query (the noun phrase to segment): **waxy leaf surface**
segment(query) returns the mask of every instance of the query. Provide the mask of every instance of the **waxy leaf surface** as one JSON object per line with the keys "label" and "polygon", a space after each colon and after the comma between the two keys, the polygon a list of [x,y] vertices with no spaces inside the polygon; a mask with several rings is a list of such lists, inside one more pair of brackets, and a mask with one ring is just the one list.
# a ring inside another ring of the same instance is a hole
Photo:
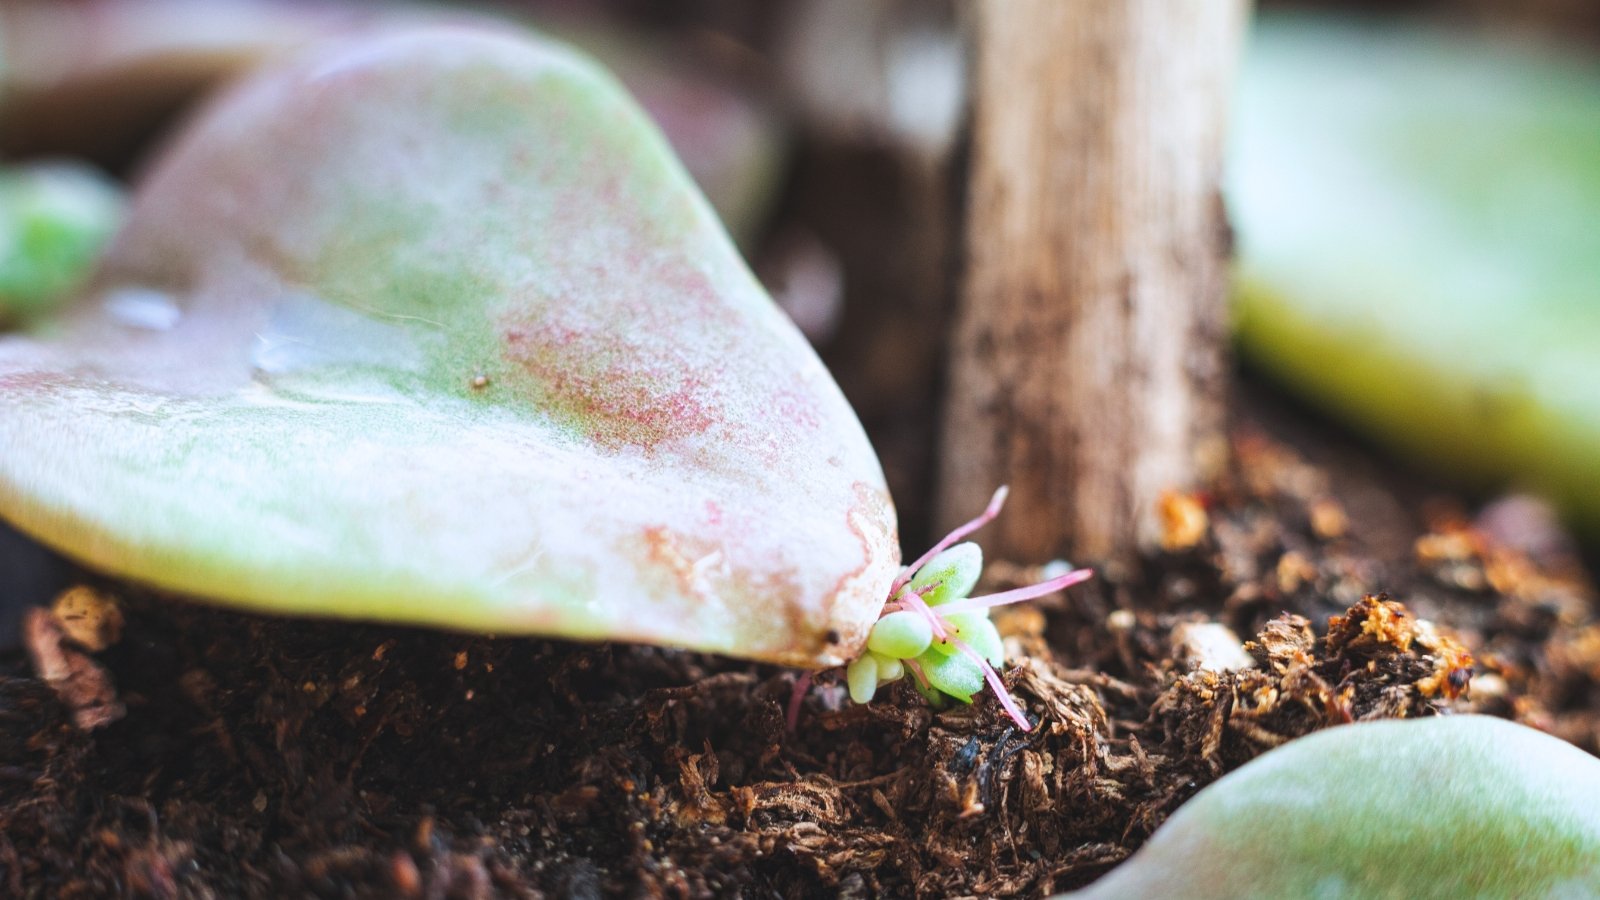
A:
{"label": "waxy leaf surface", "polygon": [[894,519],[877,460],[848,405],[812,351],[759,287],[662,138],[610,77],[562,46],[503,34],[440,27],[344,42],[257,76],[211,106],[146,179],[92,289],[61,323],[0,344],[0,514],[46,542],[103,570],[193,595],[274,611],[426,623],[468,629],[663,643],[801,665],[840,664],[862,644],[897,565]]}
{"label": "waxy leaf surface", "polygon": [[1258,758],[1200,792],[1177,811],[1134,856],[1074,898],[1169,898],[1267,900],[1298,898],[1583,898],[1600,896],[1600,761],[1563,741],[1521,725],[1483,716],[1457,716],[1408,721],[1390,720],[1337,727],[1295,740]]}

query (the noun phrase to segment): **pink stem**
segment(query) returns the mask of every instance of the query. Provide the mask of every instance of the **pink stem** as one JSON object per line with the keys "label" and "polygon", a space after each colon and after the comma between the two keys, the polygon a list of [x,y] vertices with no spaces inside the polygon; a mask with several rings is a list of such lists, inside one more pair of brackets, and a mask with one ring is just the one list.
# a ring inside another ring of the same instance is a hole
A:
{"label": "pink stem", "polygon": [[[895,611],[908,611],[923,612],[931,608],[924,602],[919,607],[914,605],[907,599],[888,601],[880,612],[880,619]],[[915,592],[911,595],[919,600],[927,593],[937,589],[939,583],[935,583]]]}
{"label": "pink stem", "polygon": [[1038,584],[989,595],[965,598],[941,605],[939,613],[943,615],[999,606],[1036,598],[1084,582],[1093,576],[1093,569],[1079,569]]}
{"label": "pink stem", "polygon": [[989,662],[965,642],[956,637],[949,638],[957,649],[980,666],[988,683],[1006,712],[1023,732],[1028,732],[1033,728],[1004,685],[999,675]]}
{"label": "pink stem", "polygon": [[907,659],[903,661],[903,665],[912,672],[919,684],[926,689],[932,689],[931,683],[928,680],[919,663],[914,659]]}
{"label": "pink stem", "polygon": [[929,623],[936,638],[943,640],[947,638],[948,632],[940,615],[935,613],[922,598],[920,594],[912,592],[900,601],[901,606],[921,614]]}
{"label": "pink stem", "polygon": [[786,729],[788,733],[792,733],[796,730],[803,700],[810,688],[814,673],[808,670],[802,672],[795,682],[786,713]]}
{"label": "pink stem", "polygon": [[941,552],[994,519],[999,513],[1008,493],[1008,486],[1001,486],[994,494],[988,505],[982,514],[951,532],[908,567],[894,580],[889,591],[889,598],[894,599],[907,582],[925,565]]}

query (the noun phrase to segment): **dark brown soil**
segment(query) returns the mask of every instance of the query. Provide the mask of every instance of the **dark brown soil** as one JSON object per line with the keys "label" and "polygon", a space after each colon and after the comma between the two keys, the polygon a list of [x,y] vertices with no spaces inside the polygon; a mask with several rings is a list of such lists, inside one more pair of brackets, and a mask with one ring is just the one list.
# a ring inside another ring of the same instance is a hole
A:
{"label": "dark brown soil", "polygon": [[[771,667],[660,649],[485,638],[379,626],[267,619],[121,590],[128,623],[121,640],[97,656],[127,715],[88,732],[19,652],[0,659],[0,890],[9,896],[324,897],[647,896],[1039,896],[1086,883],[1131,853],[1177,805],[1219,775],[1288,738],[1349,720],[1469,709],[1519,717],[1596,751],[1600,640],[1589,589],[1557,542],[1516,550],[1450,513],[1397,496],[1341,461],[1339,481],[1255,431],[1237,437],[1235,473],[1208,494],[1170,500],[1170,552],[998,619],[1013,651],[1007,680],[1039,725],[1022,734],[991,699],[935,713],[903,683],[868,707],[850,705],[829,675],[809,695],[797,733],[785,734],[783,712],[794,674]],[[1226,674],[1199,668],[1174,626],[1211,620],[1251,635],[1255,668]],[[1034,573],[996,563],[991,581],[1017,581]],[[1407,524],[1420,509],[1434,527],[1421,532]]]}

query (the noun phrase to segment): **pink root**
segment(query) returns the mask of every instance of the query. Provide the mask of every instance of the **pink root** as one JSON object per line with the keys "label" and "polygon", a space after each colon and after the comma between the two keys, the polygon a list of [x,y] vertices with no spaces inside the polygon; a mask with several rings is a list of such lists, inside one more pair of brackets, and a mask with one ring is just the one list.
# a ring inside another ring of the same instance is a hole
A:
{"label": "pink root", "polygon": [[1024,733],[1032,730],[1032,726],[1005,686],[998,673],[981,654],[965,642],[952,637],[951,641],[959,651],[980,666],[989,685],[994,692],[1006,713]]}
{"label": "pink root", "polygon": [[989,595],[965,598],[942,605],[939,611],[942,615],[1000,606],[1040,597],[1086,581],[1093,576],[1093,569],[1078,569],[1041,583]]}
{"label": "pink root", "polygon": [[897,605],[918,613],[928,621],[935,637],[942,640],[947,637],[948,631],[940,615],[934,612],[918,593],[912,592],[904,597]]}
{"label": "pink root", "polygon": [[907,582],[924,566],[941,552],[994,519],[1000,511],[1008,494],[1008,486],[1001,486],[993,495],[988,505],[982,514],[951,532],[908,567],[893,581],[889,593],[889,598],[894,599]]}
{"label": "pink root", "polygon": [[800,673],[794,684],[791,696],[787,706],[786,715],[786,732],[792,734],[796,730],[802,703],[812,684],[814,673],[808,670]]}
{"label": "pink root", "polygon": [[932,689],[932,686],[922,669],[921,665],[914,659],[905,659],[902,664],[913,674],[919,685],[925,689]]}

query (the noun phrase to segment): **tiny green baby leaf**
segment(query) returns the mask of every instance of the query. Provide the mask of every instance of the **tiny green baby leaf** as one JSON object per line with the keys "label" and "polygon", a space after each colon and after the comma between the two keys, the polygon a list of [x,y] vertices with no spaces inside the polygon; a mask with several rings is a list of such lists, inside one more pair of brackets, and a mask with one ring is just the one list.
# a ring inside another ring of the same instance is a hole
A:
{"label": "tiny green baby leaf", "polygon": [[898,566],[894,519],[877,460],[849,406],[809,346],[763,292],[665,142],[616,82],[585,58],[554,42],[467,28],[426,28],[349,39],[263,70],[213,104],[149,173],[92,286],[61,321],[0,343],[0,515],[52,546],[109,573],[211,600],[277,612],[422,623],[474,630],[661,643],[809,667],[843,664],[864,642]]}
{"label": "tiny green baby leaf", "polygon": [[876,657],[877,671],[879,684],[895,681],[903,677],[905,670],[902,658],[889,657],[877,654],[872,654]]}
{"label": "tiny green baby leaf", "polygon": [[997,668],[1003,664],[1005,654],[1002,637],[994,624],[986,614],[975,620],[969,628],[958,629],[957,637],[967,643],[984,659]]}
{"label": "tiny green baby leaf", "polygon": [[1254,760],[1200,792],[1177,811],[1134,856],[1087,889],[1067,896],[1083,900],[1185,897],[1194,900],[1276,900],[1293,897],[1360,900],[1367,898],[1580,898],[1600,896],[1600,761],[1563,741],[1521,725],[1483,716],[1452,716],[1410,721],[1389,720],[1337,727],[1297,739]]}
{"label": "tiny green baby leaf", "polygon": [[960,654],[948,654],[931,648],[915,660],[930,685],[939,691],[964,703],[971,703],[973,695],[983,690],[985,682],[984,673],[978,664]]}
{"label": "tiny green baby leaf", "polygon": [[903,659],[916,657],[926,651],[933,640],[932,626],[925,617],[909,611],[900,611],[886,615],[874,624],[869,634],[867,647],[872,651],[894,658]]}
{"label": "tiny green baby leaf", "polygon": [[879,683],[878,658],[874,653],[864,653],[846,667],[847,686],[852,700],[857,703],[867,703],[872,699]]}
{"label": "tiny green baby leaf", "polygon": [[957,544],[940,553],[920,569],[908,583],[910,591],[919,593],[928,605],[937,606],[956,599],[967,597],[976,585],[982,570],[982,551],[978,544],[969,541]]}
{"label": "tiny green baby leaf", "polygon": [[0,326],[46,312],[82,285],[92,267],[96,255],[115,230],[124,211],[121,193],[108,179],[86,168],[63,163],[0,169]]}

